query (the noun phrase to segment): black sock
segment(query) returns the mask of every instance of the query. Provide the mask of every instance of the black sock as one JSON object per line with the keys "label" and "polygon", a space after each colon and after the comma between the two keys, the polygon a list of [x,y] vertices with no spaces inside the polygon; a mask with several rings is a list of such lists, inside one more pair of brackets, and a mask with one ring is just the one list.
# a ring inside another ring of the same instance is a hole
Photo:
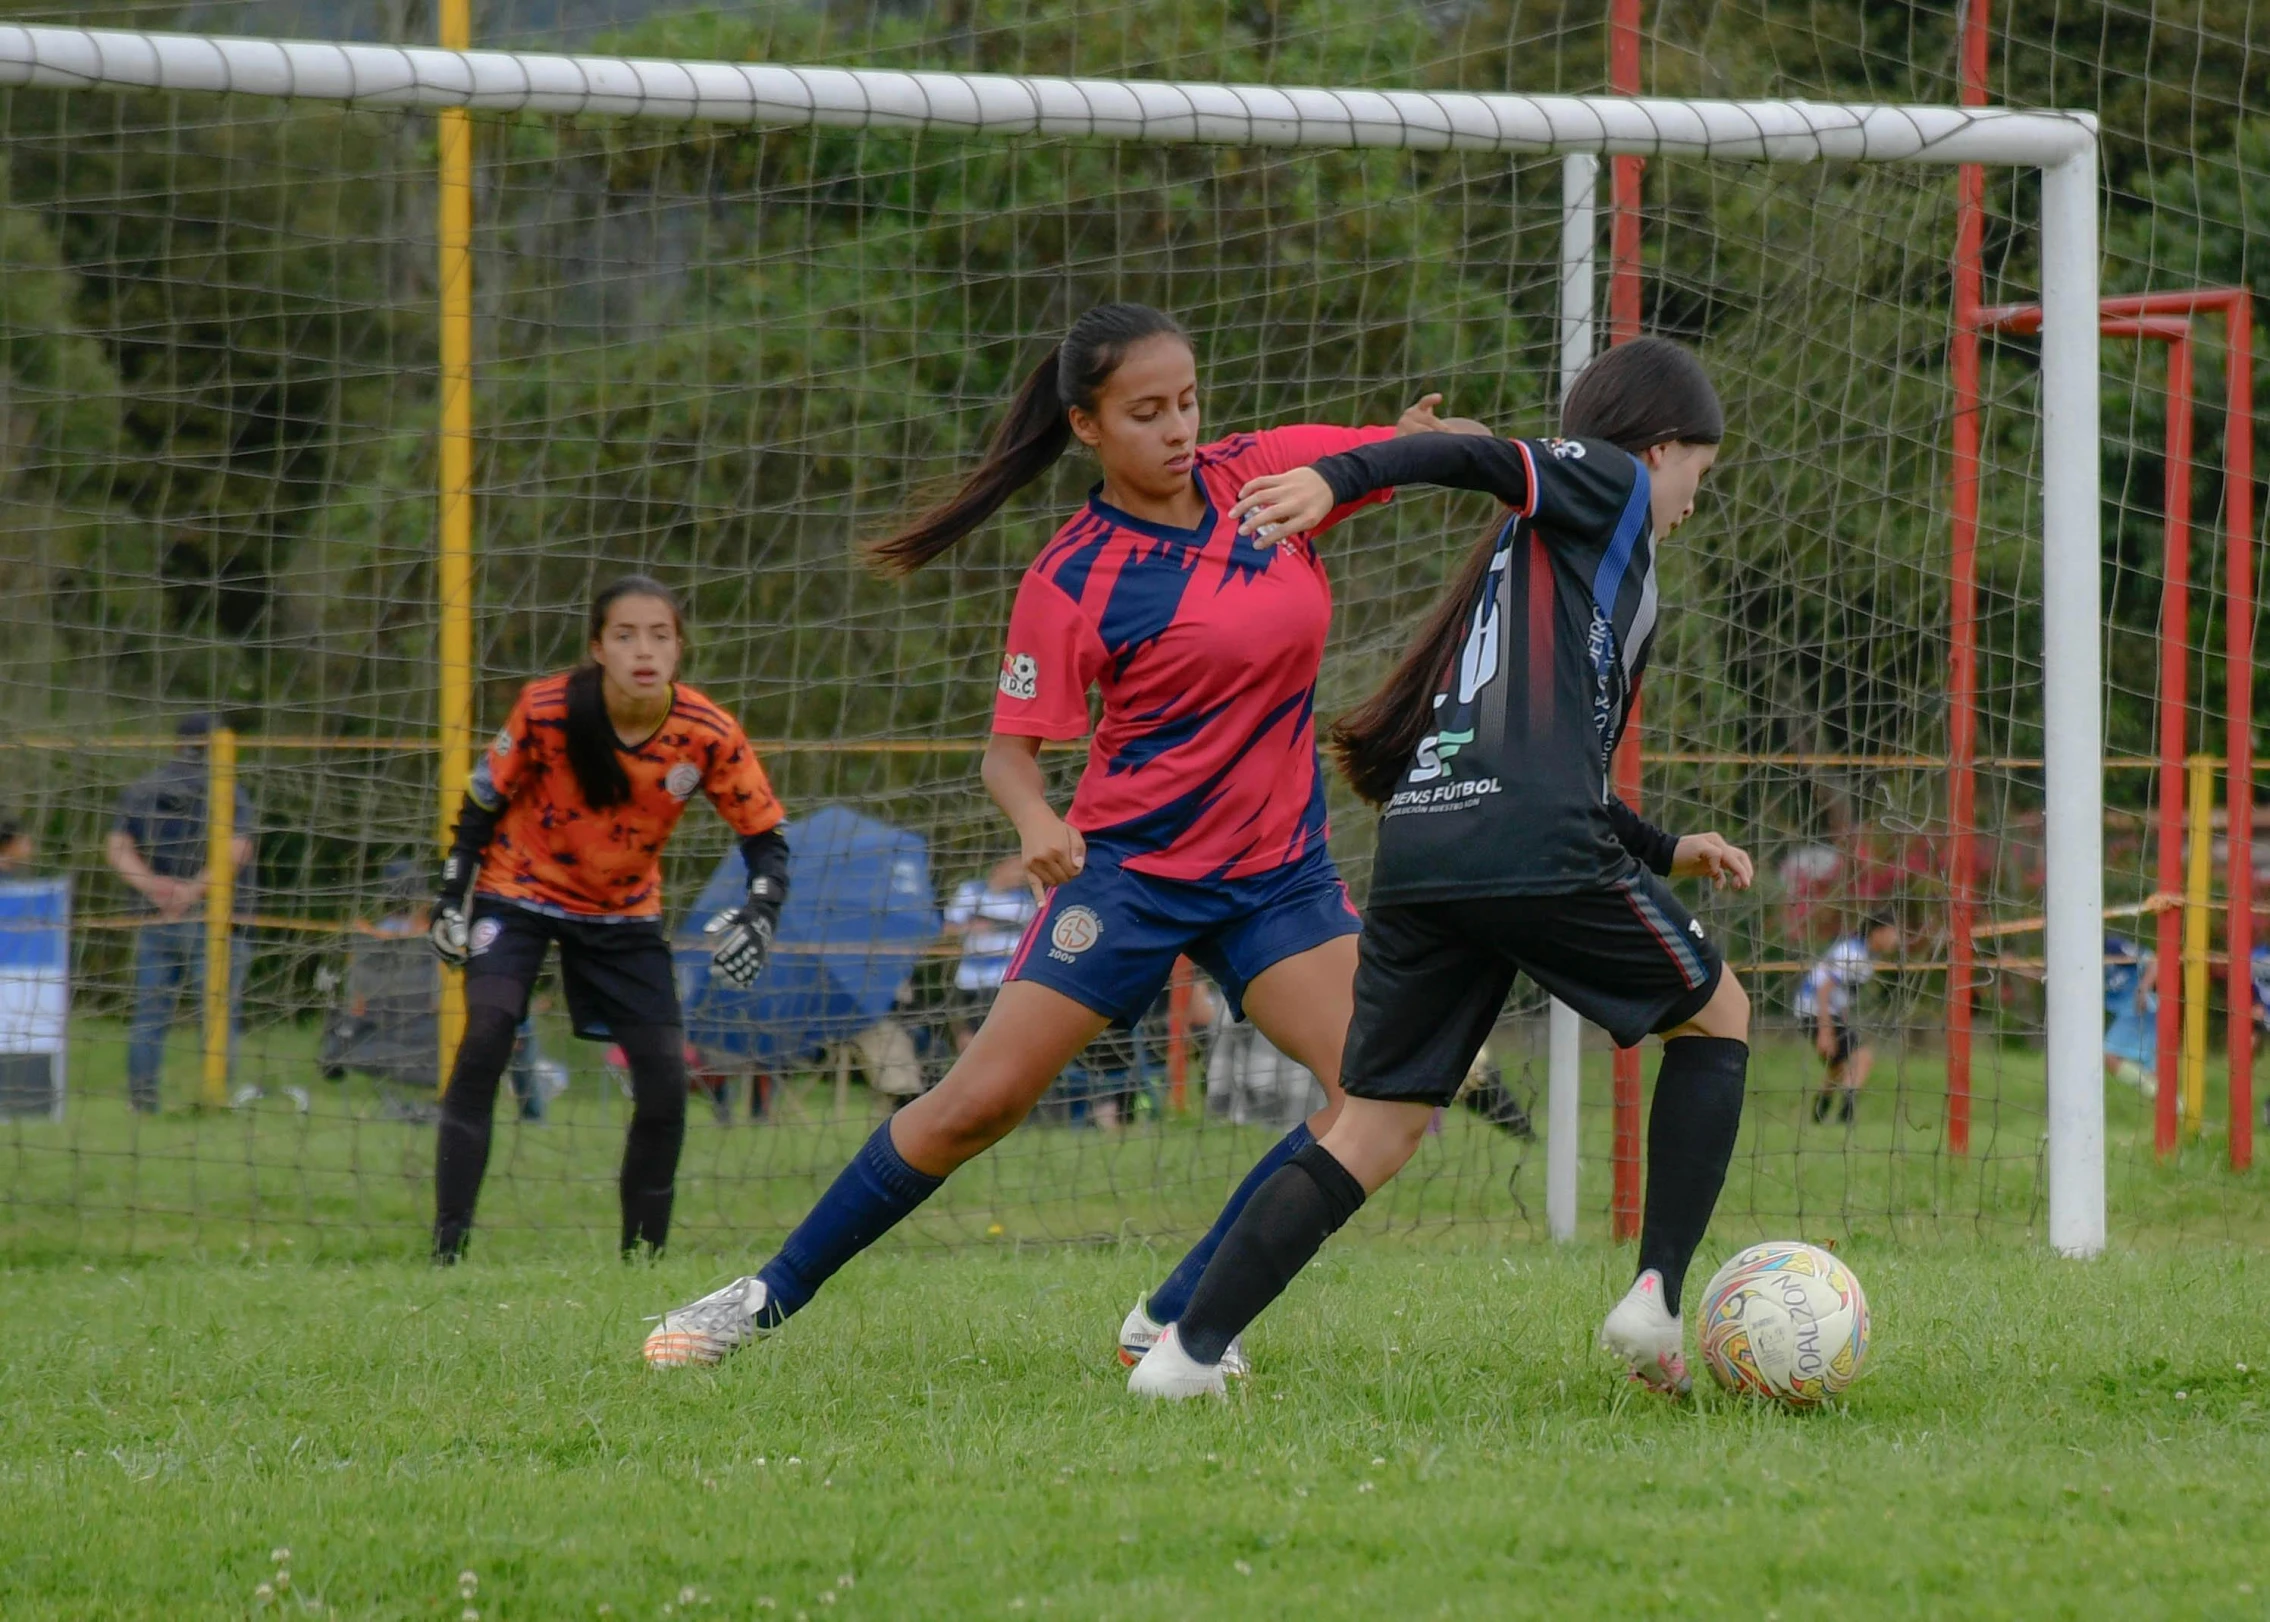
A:
{"label": "black sock", "polygon": [[622,1250],[628,1255],[641,1245],[658,1252],[667,1241],[674,1199],[674,1178],[685,1135],[688,1093],[683,1030],[675,1025],[620,1027],[612,1033],[622,1047],[630,1069],[634,1101],[619,1178]]}
{"label": "black sock", "polygon": [[1201,1363],[1218,1363],[1230,1341],[1275,1300],[1328,1239],[1363,1205],[1366,1196],[1360,1183],[1320,1144],[1309,1144],[1269,1178],[1247,1203],[1204,1272],[1176,1329],[1184,1351]]}
{"label": "black sock", "polygon": [[1741,1120],[1749,1047],[1742,1041],[1696,1036],[1666,1041],[1649,1118],[1645,1196],[1638,1271],[1656,1270],[1663,1280],[1665,1304],[1678,1315],[1686,1270],[1705,1233],[1732,1157]]}
{"label": "black sock", "polygon": [[466,1025],[442,1103],[436,1150],[436,1211],[433,1242],[435,1259],[453,1263],[462,1253],[468,1239],[490,1149],[493,1111],[498,1085],[517,1038],[518,1018],[506,1010],[475,1005],[467,1010]]}

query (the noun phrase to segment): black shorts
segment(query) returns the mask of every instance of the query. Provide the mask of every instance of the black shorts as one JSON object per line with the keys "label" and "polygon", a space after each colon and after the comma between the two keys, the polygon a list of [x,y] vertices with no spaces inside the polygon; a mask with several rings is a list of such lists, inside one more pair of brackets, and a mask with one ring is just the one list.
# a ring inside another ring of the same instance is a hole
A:
{"label": "black shorts", "polygon": [[467,1005],[500,1009],[519,1019],[526,1017],[530,995],[552,941],[560,945],[563,987],[576,1035],[605,1041],[620,1027],[683,1024],[670,946],[658,920],[584,920],[554,916],[491,897],[475,896],[471,918],[470,955],[464,974]]}
{"label": "black shorts", "polygon": [[1447,1104],[1454,1098],[1501,1012],[1517,975],[1522,974],[1609,1032],[1621,1047],[1689,1021],[1709,1002],[1724,971],[1723,960],[1667,886],[1652,873],[1642,872],[1605,889],[1555,896],[1496,897],[1373,907],[1365,913],[1342,1080],[1349,1095],[1380,1100]]}
{"label": "black shorts", "polygon": [[1833,1068],[1844,1065],[1864,1044],[1864,1040],[1847,1018],[1831,1015],[1834,1044],[1833,1054],[1825,1060],[1826,1066]]}

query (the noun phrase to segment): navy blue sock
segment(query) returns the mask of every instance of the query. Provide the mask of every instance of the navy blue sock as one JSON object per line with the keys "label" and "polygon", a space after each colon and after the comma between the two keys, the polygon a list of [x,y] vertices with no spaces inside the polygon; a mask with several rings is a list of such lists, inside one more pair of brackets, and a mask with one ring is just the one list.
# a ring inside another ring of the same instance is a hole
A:
{"label": "navy blue sock", "polygon": [[945,1180],[924,1174],[905,1161],[891,1141],[889,1121],[880,1126],[757,1276],[768,1288],[768,1303],[759,1320],[761,1326],[773,1327],[803,1307],[830,1277],[927,1199]]}
{"label": "navy blue sock", "polygon": [[1209,1230],[1146,1301],[1145,1310],[1156,1323],[1167,1324],[1177,1322],[1186,1310],[1193,1292],[1222,1241],[1255,1192],[1280,1168],[1302,1149],[1315,1141],[1305,1120],[1272,1146],[1248,1173],[1229,1198]]}

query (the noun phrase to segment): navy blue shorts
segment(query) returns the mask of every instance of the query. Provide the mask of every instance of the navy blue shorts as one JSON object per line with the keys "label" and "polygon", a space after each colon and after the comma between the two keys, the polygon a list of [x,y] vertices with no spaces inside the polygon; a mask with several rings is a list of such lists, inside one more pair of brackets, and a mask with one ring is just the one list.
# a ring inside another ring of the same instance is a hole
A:
{"label": "navy blue shorts", "polygon": [[1272,965],[1336,938],[1359,933],[1362,921],[1325,847],[1279,869],[1239,879],[1198,882],[1162,878],[1126,870],[1114,854],[1091,845],[1080,876],[1052,890],[1020,943],[1007,979],[1042,984],[1123,1025],[1131,1025],[1147,1010],[1165,984],[1178,956],[1188,956],[1214,978],[1239,1014],[1248,984]]}

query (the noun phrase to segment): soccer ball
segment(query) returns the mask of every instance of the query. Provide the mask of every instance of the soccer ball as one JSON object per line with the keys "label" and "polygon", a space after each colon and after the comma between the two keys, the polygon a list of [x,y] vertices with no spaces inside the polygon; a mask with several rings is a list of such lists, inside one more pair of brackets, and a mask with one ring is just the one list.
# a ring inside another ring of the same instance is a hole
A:
{"label": "soccer ball", "polygon": [[1813,1408],[1842,1392],[1861,1373],[1869,1342],[1869,1310],[1859,1282],[1843,1262],[1823,1249],[1797,1241],[1772,1241],[1748,1247],[1723,1265],[1706,1285],[1698,1340],[1702,1358],[1720,1387],[1731,1392],[1748,1392],[1799,1409]]}

